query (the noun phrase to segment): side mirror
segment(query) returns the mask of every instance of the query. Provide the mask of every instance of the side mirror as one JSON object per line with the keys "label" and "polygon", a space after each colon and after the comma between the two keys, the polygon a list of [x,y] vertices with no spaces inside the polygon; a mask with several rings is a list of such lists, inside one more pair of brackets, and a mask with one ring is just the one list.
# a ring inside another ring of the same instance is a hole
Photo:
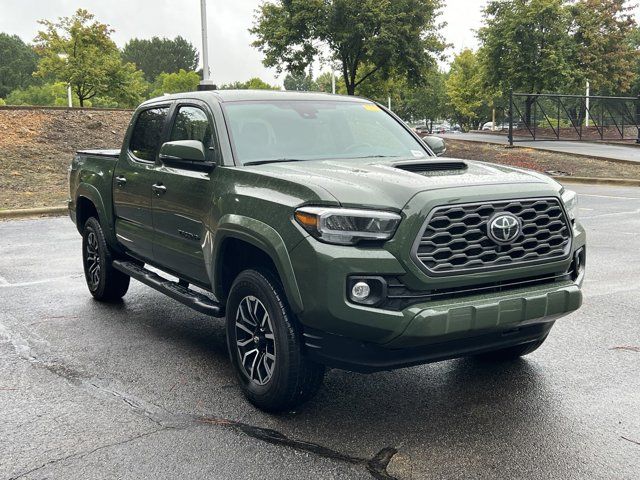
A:
{"label": "side mirror", "polygon": [[206,160],[205,148],[202,142],[195,140],[181,140],[177,141],[172,141],[164,143],[161,147],[159,157],[161,161],[174,161],[205,162]]}
{"label": "side mirror", "polygon": [[444,139],[440,137],[428,135],[422,138],[432,151],[438,156],[442,156],[446,151],[446,147]]}

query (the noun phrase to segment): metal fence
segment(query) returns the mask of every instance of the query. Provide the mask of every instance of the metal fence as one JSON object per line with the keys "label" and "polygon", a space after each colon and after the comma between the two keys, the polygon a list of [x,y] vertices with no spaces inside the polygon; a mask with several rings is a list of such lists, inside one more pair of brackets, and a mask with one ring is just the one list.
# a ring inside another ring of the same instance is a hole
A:
{"label": "metal fence", "polygon": [[589,96],[554,94],[532,94],[511,92],[509,99],[508,124],[510,145],[517,141],[544,140],[559,140],[624,141],[640,143],[640,97]]}

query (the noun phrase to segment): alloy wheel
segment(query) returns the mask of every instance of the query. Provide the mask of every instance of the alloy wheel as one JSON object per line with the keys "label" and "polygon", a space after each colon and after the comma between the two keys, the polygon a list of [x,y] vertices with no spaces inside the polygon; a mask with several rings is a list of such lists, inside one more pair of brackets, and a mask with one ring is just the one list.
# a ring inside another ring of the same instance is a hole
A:
{"label": "alloy wheel", "polygon": [[236,343],[239,361],[246,376],[253,382],[259,385],[266,385],[272,377],[274,371],[276,359],[276,350],[275,339],[271,319],[265,306],[259,299],[253,296],[247,296],[242,299],[237,309],[235,321]]}
{"label": "alloy wheel", "polygon": [[94,290],[98,288],[100,280],[101,267],[101,263],[99,251],[99,246],[97,237],[94,232],[89,232],[87,236],[86,247],[86,256],[87,276],[91,289]]}

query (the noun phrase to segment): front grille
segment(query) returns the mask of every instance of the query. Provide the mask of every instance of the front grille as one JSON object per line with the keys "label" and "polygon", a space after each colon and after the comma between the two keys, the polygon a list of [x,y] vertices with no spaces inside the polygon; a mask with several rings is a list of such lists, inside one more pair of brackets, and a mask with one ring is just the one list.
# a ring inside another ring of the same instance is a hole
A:
{"label": "front grille", "polygon": [[[531,199],[437,207],[432,211],[414,248],[414,259],[430,273],[442,275],[473,272],[508,267],[516,264],[539,263],[558,260],[568,257],[571,246],[571,228],[561,205],[556,198],[536,198]],[[499,245],[487,235],[487,224],[494,215],[502,212],[510,212],[521,220],[522,227],[520,235],[511,244]]]}

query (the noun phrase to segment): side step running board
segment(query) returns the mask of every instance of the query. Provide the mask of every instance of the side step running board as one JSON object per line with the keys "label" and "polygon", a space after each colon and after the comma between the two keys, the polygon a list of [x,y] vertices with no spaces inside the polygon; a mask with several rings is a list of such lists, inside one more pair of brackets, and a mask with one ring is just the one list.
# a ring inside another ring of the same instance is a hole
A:
{"label": "side step running board", "polygon": [[223,310],[220,305],[208,297],[170,280],[164,278],[159,275],[136,264],[128,261],[114,260],[112,264],[114,268],[151,287],[184,304],[201,313],[220,318],[223,314]]}

